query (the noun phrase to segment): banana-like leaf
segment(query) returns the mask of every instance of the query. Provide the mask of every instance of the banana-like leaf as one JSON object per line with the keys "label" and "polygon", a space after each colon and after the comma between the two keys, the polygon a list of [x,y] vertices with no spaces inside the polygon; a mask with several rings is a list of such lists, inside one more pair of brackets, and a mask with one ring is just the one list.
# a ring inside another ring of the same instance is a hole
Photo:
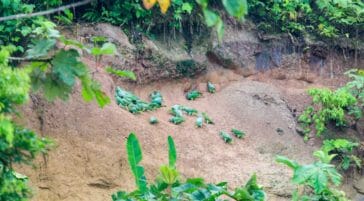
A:
{"label": "banana-like leaf", "polygon": [[176,162],[177,158],[177,154],[174,141],[172,137],[170,136],[168,136],[168,140],[169,152],[169,166],[171,167],[175,167]]}
{"label": "banana-like leaf", "polygon": [[138,140],[134,133],[131,133],[127,139],[127,145],[128,161],[131,169],[134,175],[136,184],[138,187],[140,191],[145,192],[147,189],[147,185],[146,178],[144,174],[144,168],[138,164],[142,161],[142,151]]}

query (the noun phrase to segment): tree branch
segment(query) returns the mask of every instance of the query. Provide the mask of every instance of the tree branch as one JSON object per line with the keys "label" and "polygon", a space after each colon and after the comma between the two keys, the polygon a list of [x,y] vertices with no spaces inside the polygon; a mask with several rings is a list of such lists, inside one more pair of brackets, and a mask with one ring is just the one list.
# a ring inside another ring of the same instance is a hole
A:
{"label": "tree branch", "polygon": [[42,11],[34,13],[24,14],[11,15],[11,16],[0,17],[0,22],[3,21],[18,19],[24,18],[28,18],[32,17],[39,16],[47,15],[65,10],[70,8],[74,8],[80,6],[91,3],[92,0],[83,0],[83,1],[63,6],[53,9],[48,10],[46,11]]}
{"label": "tree branch", "polygon": [[8,57],[8,59],[14,61],[27,62],[31,61],[40,62],[49,62],[53,59],[51,58],[32,58],[16,57]]}

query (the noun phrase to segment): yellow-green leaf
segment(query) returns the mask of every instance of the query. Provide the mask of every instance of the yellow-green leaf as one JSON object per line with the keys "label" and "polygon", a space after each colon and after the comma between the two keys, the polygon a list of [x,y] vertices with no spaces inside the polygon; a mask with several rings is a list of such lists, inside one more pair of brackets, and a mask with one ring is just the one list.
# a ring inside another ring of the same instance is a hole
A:
{"label": "yellow-green leaf", "polygon": [[157,1],[158,0],[143,0],[143,4],[145,8],[149,10],[150,9],[154,6]]}

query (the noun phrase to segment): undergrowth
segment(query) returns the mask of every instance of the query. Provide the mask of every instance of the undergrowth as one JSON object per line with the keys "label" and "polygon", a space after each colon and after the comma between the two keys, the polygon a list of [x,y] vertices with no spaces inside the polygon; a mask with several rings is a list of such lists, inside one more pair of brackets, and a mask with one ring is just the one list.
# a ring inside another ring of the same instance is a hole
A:
{"label": "undergrowth", "polygon": [[309,90],[308,93],[312,98],[312,105],[308,106],[299,117],[298,120],[304,130],[305,140],[308,140],[309,135],[312,131],[312,126],[318,137],[328,130],[329,123],[334,125],[334,126],[339,128],[343,127],[347,127],[356,123],[357,120],[361,118],[363,109],[363,97],[364,81],[363,76],[358,73],[359,71],[354,70],[347,73],[352,80],[343,87],[336,90],[314,88]]}
{"label": "undergrowth", "polygon": [[219,200],[225,197],[238,201],[266,201],[266,195],[262,187],[258,185],[256,176],[254,174],[246,184],[236,188],[232,192],[228,187],[226,182],[221,182],[216,184],[206,183],[203,178],[183,178],[176,168],[177,153],[173,139],[169,135],[168,139],[169,155],[169,164],[160,166],[159,174],[156,178],[154,183],[148,184],[146,177],[144,173],[144,168],[139,164],[142,160],[142,151],[138,140],[135,135],[132,132],[127,139],[127,151],[130,168],[135,178],[137,189],[131,192],[119,191],[112,195],[112,201],[145,200],[195,200]]}

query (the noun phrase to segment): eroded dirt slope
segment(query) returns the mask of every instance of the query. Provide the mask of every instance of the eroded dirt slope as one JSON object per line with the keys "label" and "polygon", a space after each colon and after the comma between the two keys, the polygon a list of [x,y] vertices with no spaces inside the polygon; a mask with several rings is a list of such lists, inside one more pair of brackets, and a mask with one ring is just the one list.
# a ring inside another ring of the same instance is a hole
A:
{"label": "eroded dirt slope", "polygon": [[[109,96],[113,97],[115,87],[120,84],[131,90],[144,99],[154,90],[160,90],[165,100],[166,107],[139,115],[134,115],[120,108],[114,101],[102,110],[95,104],[85,104],[77,90],[68,102],[46,103],[35,98],[25,110],[25,117],[22,121],[30,120],[26,124],[55,140],[58,146],[47,157],[39,159],[35,170],[27,168],[20,170],[31,177],[36,192],[33,200],[42,201],[62,200],[67,201],[102,201],[111,200],[110,195],[120,189],[133,190],[134,181],[127,163],[125,141],[130,132],[135,132],[140,140],[143,150],[144,158],[142,163],[145,167],[147,178],[154,178],[161,164],[167,163],[167,136],[172,135],[175,140],[178,152],[178,170],[186,177],[204,177],[210,182],[228,181],[232,187],[244,184],[253,173],[257,173],[259,180],[269,194],[269,200],[286,200],[292,189],[289,183],[290,171],[285,167],[276,164],[274,160],[277,154],[284,155],[302,162],[308,162],[312,160],[311,156],[313,147],[304,143],[302,139],[295,131],[295,122],[279,90],[271,85],[246,79],[229,71],[230,72],[215,72],[198,81],[200,83],[197,87],[204,89],[206,78],[215,81],[219,89],[216,94],[204,93],[204,97],[194,101],[186,101],[183,90],[189,83],[178,81],[161,82],[144,86],[128,86],[121,83],[115,83],[110,76],[101,72],[96,74]],[[195,118],[188,118],[186,122],[178,126],[169,123],[168,111],[173,104],[186,105],[208,113],[216,123],[199,129],[194,126]],[[229,131],[232,127],[246,131],[247,135],[243,140],[234,139],[233,145],[225,144],[218,136],[219,131]],[[157,126],[149,125],[148,120],[151,115],[155,116],[161,121]],[[277,129],[283,130],[277,133]]]}

